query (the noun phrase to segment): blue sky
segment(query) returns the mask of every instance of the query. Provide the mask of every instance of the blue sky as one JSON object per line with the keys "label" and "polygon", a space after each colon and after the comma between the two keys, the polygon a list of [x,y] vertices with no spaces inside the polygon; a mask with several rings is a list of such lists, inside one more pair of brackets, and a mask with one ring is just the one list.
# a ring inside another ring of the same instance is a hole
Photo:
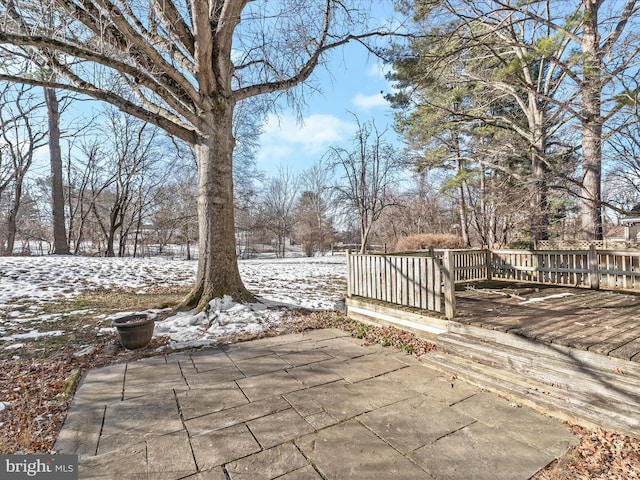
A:
{"label": "blue sky", "polygon": [[384,74],[388,68],[361,46],[353,44],[333,52],[326,66],[318,67],[312,80],[321,90],[306,99],[307,105],[302,112],[303,120],[299,123],[297,114],[290,108],[284,106],[278,115],[270,115],[265,125],[257,158],[257,167],[273,176],[277,174],[278,167],[284,167],[296,172],[309,168],[320,159],[330,146],[337,145],[347,147],[356,129],[354,113],[362,123],[373,120],[380,131],[388,127],[385,137],[389,142],[398,139],[392,127],[394,113],[381,92],[390,93],[391,87]]}
{"label": "blue sky", "polygon": [[[354,114],[363,122],[374,120],[379,130],[388,129],[385,137],[389,142],[397,139],[392,127],[393,111],[382,95],[390,92],[391,86],[384,76],[388,67],[359,44],[350,44],[329,53],[326,65],[317,67],[311,79],[312,84],[320,90],[306,96],[306,105],[300,113],[283,104],[278,115],[272,114],[267,119],[257,155],[257,167],[271,176],[277,175],[279,167],[288,168],[296,173],[312,166],[325,154],[330,146],[348,147],[356,129]],[[388,18],[394,14],[390,1],[377,2],[374,14],[380,18]],[[74,106],[84,111],[102,108],[101,103],[87,102]],[[48,148],[38,150],[38,156],[48,161]],[[300,123],[298,112],[303,116]]]}

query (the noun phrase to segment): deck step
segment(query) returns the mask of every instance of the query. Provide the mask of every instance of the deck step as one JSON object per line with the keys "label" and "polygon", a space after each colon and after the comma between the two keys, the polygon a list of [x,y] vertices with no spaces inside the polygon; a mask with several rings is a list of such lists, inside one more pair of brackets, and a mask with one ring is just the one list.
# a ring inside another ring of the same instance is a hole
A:
{"label": "deck step", "polygon": [[539,341],[512,333],[455,322],[449,322],[448,329],[450,333],[513,347],[537,353],[548,358],[553,358],[563,361],[572,359],[586,367],[613,372],[623,371],[631,376],[640,377],[640,362],[627,360],[602,354],[555,344],[544,343]]}
{"label": "deck step", "polygon": [[[442,372],[456,376],[482,388],[499,393],[516,402],[539,410],[572,423],[618,431],[640,438],[640,377],[635,370],[636,362],[616,362],[614,367],[607,361],[604,366],[598,359],[589,358],[584,362],[574,357],[541,352],[538,345],[533,344],[531,349],[521,348],[460,334],[445,334],[437,337],[438,350],[430,352],[424,356],[424,360]],[[615,367],[620,370],[608,370]]]}
{"label": "deck step", "polygon": [[608,364],[580,360],[573,354],[557,355],[557,351],[553,351],[554,355],[545,354],[540,348],[524,349],[457,334],[440,335],[436,340],[442,350],[480,363],[498,368],[506,368],[513,372],[568,391],[574,391],[599,397],[607,400],[611,399],[632,405],[640,405],[640,375],[635,374],[636,362],[616,361],[614,367]]}

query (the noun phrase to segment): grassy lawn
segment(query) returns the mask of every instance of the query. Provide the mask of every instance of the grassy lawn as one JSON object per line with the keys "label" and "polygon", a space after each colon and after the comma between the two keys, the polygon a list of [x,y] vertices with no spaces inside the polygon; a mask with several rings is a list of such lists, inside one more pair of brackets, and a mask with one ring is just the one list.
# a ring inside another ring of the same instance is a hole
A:
{"label": "grassy lawn", "polygon": [[[119,312],[142,311],[152,308],[165,308],[176,304],[188,293],[188,287],[172,287],[170,288],[158,288],[147,293],[138,294],[122,290],[94,290],[69,299],[60,299],[41,303],[36,306],[31,305],[24,299],[17,301],[12,310],[13,317],[19,313],[24,315],[4,324],[5,331],[4,336],[15,334],[23,334],[37,328],[39,332],[62,331],[62,335],[20,339],[0,345],[0,360],[11,360],[19,356],[21,361],[52,358],[58,355],[71,355],[89,346],[100,348],[111,346],[117,347],[115,334],[109,331],[111,324],[110,316]],[[25,346],[14,349],[6,346],[19,342]],[[117,354],[117,348],[112,348],[112,353]]]}

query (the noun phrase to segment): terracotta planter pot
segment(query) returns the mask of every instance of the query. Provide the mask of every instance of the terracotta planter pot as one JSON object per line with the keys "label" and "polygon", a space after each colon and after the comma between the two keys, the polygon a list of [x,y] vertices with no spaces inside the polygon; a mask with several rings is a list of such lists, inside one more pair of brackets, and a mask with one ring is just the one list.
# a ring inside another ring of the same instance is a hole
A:
{"label": "terracotta planter pot", "polygon": [[143,348],[150,342],[153,334],[155,318],[146,314],[132,314],[113,320],[112,325],[117,329],[119,336],[121,345],[125,348],[131,350]]}

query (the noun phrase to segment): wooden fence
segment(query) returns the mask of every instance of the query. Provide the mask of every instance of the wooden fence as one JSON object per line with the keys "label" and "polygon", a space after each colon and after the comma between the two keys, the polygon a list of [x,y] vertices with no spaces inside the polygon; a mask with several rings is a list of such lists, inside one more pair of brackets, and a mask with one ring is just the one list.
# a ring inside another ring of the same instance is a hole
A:
{"label": "wooden fence", "polygon": [[529,282],[554,285],[610,290],[631,290],[640,291],[640,252],[624,251],[597,250],[592,246],[589,250],[575,251],[534,251],[500,250],[492,251],[491,275],[493,279]]}
{"label": "wooden fence", "polygon": [[589,250],[564,251],[556,250],[532,251],[520,250],[434,250],[393,255],[375,254],[347,254],[347,297],[356,296],[445,314],[448,319],[455,317],[455,284],[470,283],[486,280],[501,280],[609,290],[631,290],[640,291],[640,252],[599,250],[592,246]]}
{"label": "wooden fence", "polygon": [[592,246],[599,250],[610,250],[614,251],[625,250],[640,251],[640,244],[636,241],[631,241],[608,239],[602,240],[575,240],[571,241],[565,240],[541,240],[535,241],[533,250],[589,250]]}
{"label": "wooden fence", "polygon": [[491,268],[492,272],[492,278],[496,280],[503,280],[569,286],[598,288],[596,282],[597,278],[596,264],[589,250],[579,251],[558,251],[552,250],[542,251],[496,250],[491,252],[492,262]]}

